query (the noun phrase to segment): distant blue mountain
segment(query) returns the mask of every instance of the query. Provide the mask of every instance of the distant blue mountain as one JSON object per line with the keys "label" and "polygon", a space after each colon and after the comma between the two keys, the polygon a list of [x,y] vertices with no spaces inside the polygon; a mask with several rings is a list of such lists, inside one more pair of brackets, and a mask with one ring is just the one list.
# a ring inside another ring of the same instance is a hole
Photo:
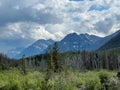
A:
{"label": "distant blue mountain", "polygon": [[[75,33],[72,33],[67,35],[60,41],[58,41],[58,45],[60,52],[75,51],[83,51],[81,50],[93,51],[98,49],[111,39],[111,38],[115,36],[119,33],[118,31],[108,36],[104,37],[99,37],[94,35],[84,34],[79,34],[79,35]],[[34,43],[26,48],[16,49],[18,48],[9,51],[8,56],[16,58],[20,58],[24,55],[28,56],[26,57],[35,55],[40,54],[45,53],[45,52],[50,44],[52,47],[55,41],[51,40],[52,39],[48,40],[40,39],[42,40],[39,40]]]}
{"label": "distant blue mountain", "polygon": [[25,48],[26,47],[18,47],[11,49],[6,52],[8,53],[6,53],[8,57],[13,58],[15,58],[15,56],[21,53]]}
{"label": "distant blue mountain", "polygon": [[44,53],[48,46],[54,44],[54,41],[50,39],[48,40],[41,39],[37,41],[23,50],[20,54],[16,55],[15,58],[21,58],[24,54],[26,57],[35,55],[39,54]]}
{"label": "distant blue mountain", "polygon": [[102,39],[103,38],[93,35],[85,34],[81,34],[79,35],[75,33],[70,33],[72,34],[69,34],[63,39],[59,42],[58,43],[59,48],[60,52],[73,51],[89,50],[93,50],[94,48],[95,47],[91,48],[92,46],[93,45],[98,41]]}
{"label": "distant blue mountain", "polygon": [[[98,41],[102,39],[102,38],[97,36],[86,34],[81,34],[79,35],[75,33],[70,33],[72,34],[69,34],[60,41],[59,40],[58,45],[60,52],[74,51],[87,50],[92,50],[96,47],[91,48],[92,46],[93,45]],[[46,49],[51,45],[52,47],[55,41],[51,40],[47,40],[41,39],[43,40],[39,40],[34,43],[28,47],[23,50],[20,54],[16,55],[15,59],[16,58],[20,58],[24,55],[28,57],[29,56],[31,56],[39,54],[45,53]]]}

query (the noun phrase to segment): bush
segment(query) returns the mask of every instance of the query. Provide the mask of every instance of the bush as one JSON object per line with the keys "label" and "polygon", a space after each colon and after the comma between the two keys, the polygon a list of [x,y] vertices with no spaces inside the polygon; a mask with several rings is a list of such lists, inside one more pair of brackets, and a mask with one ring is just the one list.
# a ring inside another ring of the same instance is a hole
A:
{"label": "bush", "polygon": [[95,79],[97,80],[90,80],[86,81],[86,86],[85,84],[86,90],[100,90],[101,88],[101,83],[100,85],[99,80]]}
{"label": "bush", "polygon": [[[120,86],[118,78],[114,76],[115,77],[112,77],[114,72],[102,71],[92,71],[86,72],[70,71],[66,73],[64,71],[59,73],[50,72],[48,71],[44,72],[32,71],[28,71],[28,73],[24,75],[23,74],[22,75],[20,70],[10,70],[6,71],[7,70],[0,72],[0,90],[120,90],[119,86]],[[106,87],[107,85],[107,89],[105,89]]]}
{"label": "bush", "polygon": [[7,70],[8,69],[6,65],[2,64],[0,64],[0,70]]}
{"label": "bush", "polygon": [[117,72],[117,76],[120,80],[120,72]]}
{"label": "bush", "polygon": [[99,76],[100,82],[102,86],[101,90],[119,90],[119,83],[118,79],[114,76],[111,76],[110,73],[109,73],[106,71],[107,72],[103,71],[101,72],[100,72]]}
{"label": "bush", "polygon": [[111,77],[108,81],[108,89],[111,90],[119,90],[120,88],[119,87],[119,83],[116,77]]}
{"label": "bush", "polygon": [[106,83],[108,79],[108,74],[106,73],[102,73],[99,75],[100,83],[102,84]]}

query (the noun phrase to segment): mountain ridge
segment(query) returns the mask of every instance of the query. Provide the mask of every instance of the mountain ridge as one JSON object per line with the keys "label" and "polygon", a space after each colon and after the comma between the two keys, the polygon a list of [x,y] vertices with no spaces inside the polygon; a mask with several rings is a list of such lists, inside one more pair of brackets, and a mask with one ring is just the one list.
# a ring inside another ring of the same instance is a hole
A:
{"label": "mountain ridge", "polygon": [[[81,50],[93,51],[97,50],[102,46],[108,42],[110,39],[111,41],[111,38],[115,37],[120,31],[118,31],[114,33],[105,37],[101,37],[94,35],[90,35],[86,33],[84,34],[71,33],[66,35],[61,41],[57,41],[59,49],[60,52],[64,52],[71,51],[75,52],[76,51],[83,51]],[[48,47],[49,46],[53,46],[53,45],[55,41],[51,39],[48,40],[40,39],[38,40],[23,50],[19,54],[14,57],[16,58],[20,58],[23,56],[21,55],[31,56],[39,54],[41,54],[45,53]]]}
{"label": "mountain ridge", "polygon": [[98,49],[100,50],[111,49],[115,48],[119,48],[120,46],[120,30],[118,30],[118,31],[114,33],[113,37],[107,42]]}
{"label": "mountain ridge", "polygon": [[39,54],[44,53],[46,49],[48,46],[53,44],[54,42],[54,41],[50,39],[48,40],[40,39],[38,40],[31,45],[26,48],[19,54],[14,57],[16,58],[20,58],[24,55],[27,57]]}

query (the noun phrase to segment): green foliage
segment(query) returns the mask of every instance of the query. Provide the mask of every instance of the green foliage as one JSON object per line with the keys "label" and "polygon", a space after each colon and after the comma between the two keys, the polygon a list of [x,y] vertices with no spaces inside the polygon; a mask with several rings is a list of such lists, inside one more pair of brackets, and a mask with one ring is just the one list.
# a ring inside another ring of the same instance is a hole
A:
{"label": "green foliage", "polygon": [[87,79],[86,84],[85,87],[86,85],[86,90],[100,90],[101,88],[101,84],[99,83],[99,79],[94,79],[96,80],[88,80]]}
{"label": "green foliage", "polygon": [[25,60],[25,56],[24,54],[21,61],[22,63],[21,62],[22,66],[21,66],[23,74],[26,74],[27,72],[26,67],[27,69],[26,58]]}
{"label": "green foliage", "polygon": [[51,47],[49,47],[48,50],[48,61],[47,59],[48,69],[49,69],[53,71],[54,71],[55,67],[54,66],[53,55],[53,51]]}
{"label": "green foliage", "polygon": [[44,77],[44,79],[41,83],[41,85],[40,89],[43,90],[51,90],[52,86],[52,85],[49,84],[49,80],[51,76],[51,72],[49,71],[47,71]]}
{"label": "green foliage", "polygon": [[107,83],[109,76],[109,74],[105,72],[103,73],[102,71],[99,75],[101,85],[102,84],[103,84]]}
{"label": "green foliage", "polygon": [[60,60],[59,51],[57,43],[55,43],[53,49],[53,54],[54,66],[54,72],[59,72],[60,70]]}
{"label": "green foliage", "polygon": [[60,56],[58,47],[57,43],[55,43],[53,48],[49,47],[48,50],[48,54],[47,52],[48,55],[48,59],[47,57],[48,61],[47,59],[48,69],[53,71],[56,72],[60,72],[61,71],[61,67]]}
{"label": "green foliage", "polygon": [[[4,71],[0,72],[0,90],[107,90],[105,89],[104,89],[103,84],[100,83],[101,79],[105,80],[104,79],[108,78],[107,79],[108,90],[119,90],[119,79],[118,81],[117,77],[113,77],[117,73],[113,72],[101,70],[99,71],[92,71],[82,72],[74,71],[70,70],[62,71],[59,73],[54,73],[50,71],[43,72],[33,71],[28,71],[26,75],[21,74],[21,71],[17,70],[7,70],[9,71]],[[105,83],[107,81],[103,82]]]}
{"label": "green foliage", "polygon": [[116,76],[111,73],[107,71],[102,71],[99,73],[99,77],[101,85],[102,85],[101,90],[119,90],[119,86],[117,77],[114,77]]}
{"label": "green foliage", "polygon": [[0,70],[4,70],[8,69],[6,65],[4,64],[0,64]]}
{"label": "green foliage", "polygon": [[111,77],[108,81],[108,89],[111,90],[119,90],[120,89],[119,84],[119,82],[116,77]]}
{"label": "green foliage", "polygon": [[120,80],[120,72],[117,72],[117,76]]}

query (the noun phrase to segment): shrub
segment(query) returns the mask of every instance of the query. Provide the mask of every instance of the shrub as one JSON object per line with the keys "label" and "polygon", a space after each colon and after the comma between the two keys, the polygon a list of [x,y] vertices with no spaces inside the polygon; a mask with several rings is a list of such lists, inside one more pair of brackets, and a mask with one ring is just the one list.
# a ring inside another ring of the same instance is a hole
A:
{"label": "shrub", "polygon": [[120,72],[117,72],[117,76],[120,80]]}
{"label": "shrub", "polygon": [[111,77],[108,81],[108,90],[119,90],[119,86],[118,81],[116,77]]}
{"label": "shrub", "polygon": [[98,79],[94,79],[96,80],[90,80],[86,81],[86,85],[85,86],[86,90],[100,90],[101,88],[101,84],[100,84]]}
{"label": "shrub", "polygon": [[0,70],[7,70],[8,69],[6,65],[2,64],[0,64]]}
{"label": "shrub", "polygon": [[99,75],[100,83],[102,84],[106,83],[108,79],[108,74],[106,73],[102,73]]}

